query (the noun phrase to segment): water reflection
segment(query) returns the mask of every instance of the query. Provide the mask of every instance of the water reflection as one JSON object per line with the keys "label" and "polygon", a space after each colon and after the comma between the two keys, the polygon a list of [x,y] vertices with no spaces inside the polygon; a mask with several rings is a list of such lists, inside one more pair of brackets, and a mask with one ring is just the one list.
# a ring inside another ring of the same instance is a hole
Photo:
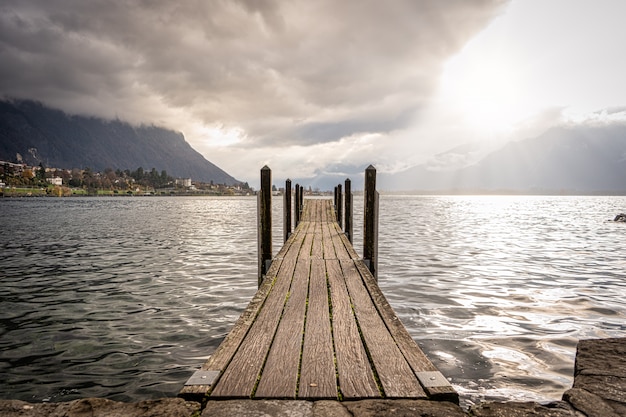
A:
{"label": "water reflection", "polygon": [[175,395],[191,372],[216,348],[256,290],[256,225],[254,217],[256,206],[254,199],[219,199],[121,198],[117,199],[21,200],[2,201],[1,245],[2,283],[3,287],[0,334],[0,371],[3,376],[2,390],[5,398],[58,401],[95,395],[122,401]]}
{"label": "water reflection", "polygon": [[[59,401],[90,396],[135,400],[175,395],[189,375],[216,349],[255,292],[257,284],[255,198],[74,198],[56,199],[0,200],[0,383],[4,398]],[[554,401],[571,385],[576,342],[582,338],[624,336],[626,310],[622,272],[626,267],[623,224],[605,221],[624,211],[625,197],[422,197],[382,196],[380,217],[379,284],[409,331],[439,369],[450,378],[466,405],[487,398]],[[282,246],[281,199],[274,199],[274,253]],[[363,199],[355,197],[355,246],[360,253]]]}
{"label": "water reflection", "polygon": [[[381,201],[380,274],[380,285],[413,336],[463,396],[466,405],[487,398],[548,401],[557,399],[571,386],[576,342],[582,338],[624,336],[626,308],[620,295],[624,288],[621,272],[625,262],[616,255],[625,249],[618,224],[606,221],[626,203],[625,198],[579,197],[550,197],[457,196],[453,197],[387,197]],[[398,213],[394,218],[386,213]]]}

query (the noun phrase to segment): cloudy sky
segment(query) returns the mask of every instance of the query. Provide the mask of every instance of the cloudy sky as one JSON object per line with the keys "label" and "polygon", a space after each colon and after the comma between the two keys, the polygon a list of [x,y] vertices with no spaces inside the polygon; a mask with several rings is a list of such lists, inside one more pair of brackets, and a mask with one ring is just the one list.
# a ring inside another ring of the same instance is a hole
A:
{"label": "cloudy sky", "polygon": [[192,0],[88,0],[3,0],[0,4],[0,96],[35,99],[69,112],[158,125],[183,132],[188,142],[205,157],[239,179],[256,185],[260,167],[268,163],[276,178],[309,177],[325,173],[353,174],[373,162],[380,172],[394,172],[423,162],[437,166],[448,163],[437,154],[472,141],[491,146],[510,140],[532,136],[555,124],[622,123],[626,117],[626,25],[621,21],[626,14],[626,2],[621,0],[360,0],[356,1]]}

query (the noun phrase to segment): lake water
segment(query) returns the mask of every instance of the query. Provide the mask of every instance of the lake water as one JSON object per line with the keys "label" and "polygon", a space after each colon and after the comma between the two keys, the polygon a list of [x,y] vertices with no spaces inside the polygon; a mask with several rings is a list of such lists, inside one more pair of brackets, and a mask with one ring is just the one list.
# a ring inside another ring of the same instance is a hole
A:
{"label": "lake water", "polygon": [[[168,198],[138,198],[0,199],[0,398],[33,401],[64,401],[91,396],[130,401],[176,395],[186,380],[218,346],[256,291],[256,198]],[[464,405],[490,399],[550,401],[558,399],[572,384],[575,347],[580,338],[626,337],[626,224],[607,221],[626,209],[626,197],[462,196],[382,196],[380,205],[379,284],[411,335],[459,392]],[[274,198],[274,251],[280,247],[282,198]],[[355,196],[355,247],[361,252],[362,197]]]}

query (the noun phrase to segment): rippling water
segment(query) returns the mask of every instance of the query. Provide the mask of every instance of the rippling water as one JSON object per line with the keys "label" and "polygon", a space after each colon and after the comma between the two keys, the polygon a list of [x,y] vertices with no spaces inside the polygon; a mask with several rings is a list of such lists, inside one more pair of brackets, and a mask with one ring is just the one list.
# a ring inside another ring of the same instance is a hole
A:
{"label": "rippling water", "polygon": [[[0,386],[1,397],[35,401],[61,401],[92,396],[128,401],[176,395],[187,378],[217,348],[256,290],[256,198],[72,198],[48,199],[0,200]],[[626,224],[606,221],[626,209],[626,197],[383,196],[380,205],[379,284],[409,331],[439,369],[450,378],[466,405],[484,399],[555,400],[571,385],[576,342],[581,338],[626,336],[626,305],[623,272],[626,268]],[[361,198],[355,198],[355,245],[360,253]],[[280,247],[280,199],[274,199],[275,249]]]}

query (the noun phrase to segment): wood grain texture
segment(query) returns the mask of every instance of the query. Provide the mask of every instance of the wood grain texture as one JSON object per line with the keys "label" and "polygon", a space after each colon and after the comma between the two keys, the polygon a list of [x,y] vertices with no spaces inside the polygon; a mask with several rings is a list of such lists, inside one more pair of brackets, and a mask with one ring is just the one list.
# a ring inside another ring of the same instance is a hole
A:
{"label": "wood grain texture", "polygon": [[[353,246],[350,242],[348,238],[345,234],[341,233],[339,237],[340,237],[340,239],[341,243],[340,243],[336,241],[333,242],[337,245],[341,245],[343,249],[341,250],[346,250],[350,256],[351,259],[356,260],[360,259],[360,258]],[[340,233],[341,231],[338,226],[339,225],[331,225],[331,227],[335,227]]]}
{"label": "wood grain texture", "polygon": [[332,259],[336,259],[337,257],[333,243],[331,231],[333,227],[328,223],[324,223],[322,230],[322,237],[323,255],[325,260]]}
{"label": "wood grain texture", "polygon": [[[395,313],[372,276],[368,268],[362,262],[358,261],[355,264],[370,295],[378,309],[380,315],[386,325],[399,348],[402,352],[414,373],[429,371],[437,371],[437,369],[430,361],[410,335]],[[426,391],[429,397],[450,401],[458,403],[458,394],[448,382],[447,384],[434,387],[427,387]]]}
{"label": "wood grain texture", "polygon": [[332,339],[330,323],[327,282],[326,277],[325,265],[323,260],[312,259],[309,283],[309,294],[306,325],[302,356],[301,374],[298,398],[303,399],[337,399],[337,387]]}
{"label": "wood grain texture", "polygon": [[310,268],[310,259],[298,259],[295,269],[289,296],[275,337],[269,352],[258,387],[255,394],[255,398],[286,398],[295,399],[296,395],[306,308],[306,303],[308,288],[308,280]]}
{"label": "wood grain texture", "polygon": [[[224,340],[217,349],[201,367],[202,370],[212,370],[222,372],[233,357],[248,332],[274,284],[276,275],[282,263],[283,257],[275,259],[270,268],[267,275],[271,279],[266,279]],[[208,385],[198,385],[196,386],[184,386],[179,393],[180,397],[190,400],[199,401],[211,390],[212,386]],[[295,232],[280,251],[286,253],[293,244],[298,238]]]}
{"label": "wood grain texture", "polygon": [[298,256],[298,245],[304,235],[299,232],[283,260],[276,276],[275,283],[265,301],[249,331],[239,347],[233,358],[210,394],[211,397],[246,398],[251,397],[258,377],[265,360],[283,310]]}
{"label": "wood grain texture", "polygon": [[323,259],[324,255],[323,244],[323,227],[324,223],[316,222],[313,234],[313,237],[311,253],[311,257],[319,259]]}
{"label": "wood grain texture", "polygon": [[349,251],[345,243],[347,239],[337,224],[338,223],[334,223],[329,225],[331,232],[331,236],[333,245],[335,249],[336,257],[341,260],[348,260],[353,259],[353,255]]}
{"label": "wood grain texture", "polygon": [[427,396],[399,348],[390,334],[370,296],[353,261],[340,261],[340,262],[362,335],[386,397],[391,398],[426,398]]}
{"label": "wood grain texture", "polygon": [[381,395],[377,385],[365,350],[359,332],[355,317],[351,305],[351,300],[348,294],[339,261],[334,260],[325,260],[330,287],[332,310],[332,324],[340,391],[344,399],[374,398]]}

